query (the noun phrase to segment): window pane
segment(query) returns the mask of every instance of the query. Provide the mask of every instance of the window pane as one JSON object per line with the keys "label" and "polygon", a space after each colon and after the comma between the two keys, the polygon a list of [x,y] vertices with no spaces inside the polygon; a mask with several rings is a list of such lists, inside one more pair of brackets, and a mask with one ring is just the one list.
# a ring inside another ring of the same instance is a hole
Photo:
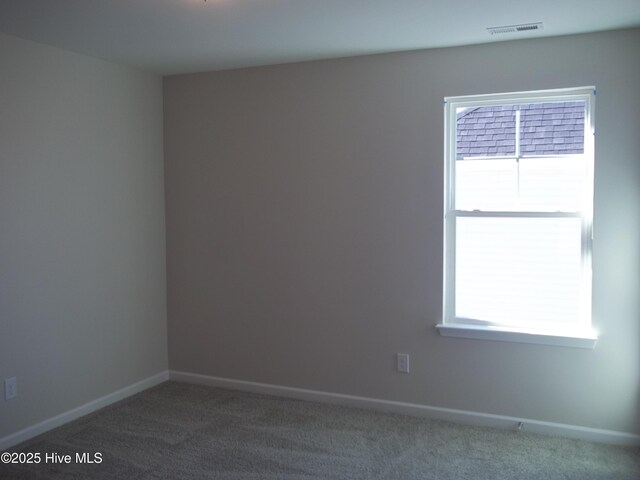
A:
{"label": "window pane", "polygon": [[575,218],[472,218],[458,217],[456,223],[455,284],[455,317],[468,318],[517,327],[542,326],[555,328],[578,322],[581,317],[581,222]]}
{"label": "window pane", "polygon": [[520,156],[580,154],[584,152],[584,135],[585,101],[573,101],[571,102],[536,103],[520,104]]}
{"label": "window pane", "polygon": [[471,108],[458,108],[456,112],[456,159],[471,157],[513,156],[515,152],[515,105],[505,105],[503,106],[487,106]]}
{"label": "window pane", "polygon": [[585,204],[587,177],[586,159],[582,156],[576,157],[552,158],[524,158],[519,161],[519,210],[528,211],[583,211]]}
{"label": "window pane", "polygon": [[517,177],[517,163],[515,159],[492,159],[488,160],[458,160],[455,164],[456,195],[455,200],[456,210],[514,210],[517,206],[518,193],[517,188],[518,184]]}

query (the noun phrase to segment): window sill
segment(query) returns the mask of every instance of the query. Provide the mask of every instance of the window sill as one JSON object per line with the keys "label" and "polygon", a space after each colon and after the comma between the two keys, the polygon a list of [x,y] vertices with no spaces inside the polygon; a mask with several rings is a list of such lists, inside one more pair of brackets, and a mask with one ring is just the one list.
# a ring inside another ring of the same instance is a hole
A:
{"label": "window sill", "polygon": [[554,332],[479,325],[457,324],[450,324],[438,324],[436,327],[441,335],[447,337],[514,342],[591,349],[595,347],[597,340],[597,335],[593,332]]}

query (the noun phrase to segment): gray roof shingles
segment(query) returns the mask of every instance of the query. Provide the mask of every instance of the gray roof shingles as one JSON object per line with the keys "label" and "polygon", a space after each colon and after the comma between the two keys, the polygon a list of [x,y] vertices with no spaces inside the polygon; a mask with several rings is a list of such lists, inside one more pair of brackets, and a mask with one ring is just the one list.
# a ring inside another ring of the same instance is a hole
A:
{"label": "gray roof shingles", "polygon": [[[521,156],[583,153],[584,135],[584,103],[579,101],[567,102],[524,104],[520,105],[521,114],[521,137],[520,142]],[[457,114],[456,158],[492,156],[506,156],[515,154],[515,105],[503,105],[471,108]]]}

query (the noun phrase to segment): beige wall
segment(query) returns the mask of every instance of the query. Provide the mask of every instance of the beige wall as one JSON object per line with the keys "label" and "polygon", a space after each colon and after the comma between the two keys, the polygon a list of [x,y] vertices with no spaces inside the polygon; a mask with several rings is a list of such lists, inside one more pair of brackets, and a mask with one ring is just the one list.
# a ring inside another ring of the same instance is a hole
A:
{"label": "beige wall", "polygon": [[17,376],[19,397],[9,401],[0,400],[0,438],[142,380],[167,369],[162,120],[162,82],[159,77],[0,34],[0,379]]}
{"label": "beige wall", "polygon": [[[638,127],[640,107],[640,29],[615,32],[355,58],[169,77],[164,80],[168,275],[169,353],[171,369],[210,375],[629,432],[640,433],[640,230],[640,138]],[[602,334],[595,350],[442,338],[433,326],[441,320],[442,266],[443,100],[444,96],[580,86],[597,85],[597,153],[594,262],[594,325]],[[405,376],[394,372],[394,352],[411,353],[412,373]]]}

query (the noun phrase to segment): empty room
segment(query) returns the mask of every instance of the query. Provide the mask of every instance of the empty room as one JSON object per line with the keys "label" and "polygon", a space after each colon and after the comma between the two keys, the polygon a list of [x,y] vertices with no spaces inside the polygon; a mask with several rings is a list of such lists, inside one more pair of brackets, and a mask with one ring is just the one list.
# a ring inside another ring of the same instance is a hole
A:
{"label": "empty room", "polygon": [[509,479],[640,479],[640,2],[634,0],[447,1],[443,0],[0,0],[0,479]]}

